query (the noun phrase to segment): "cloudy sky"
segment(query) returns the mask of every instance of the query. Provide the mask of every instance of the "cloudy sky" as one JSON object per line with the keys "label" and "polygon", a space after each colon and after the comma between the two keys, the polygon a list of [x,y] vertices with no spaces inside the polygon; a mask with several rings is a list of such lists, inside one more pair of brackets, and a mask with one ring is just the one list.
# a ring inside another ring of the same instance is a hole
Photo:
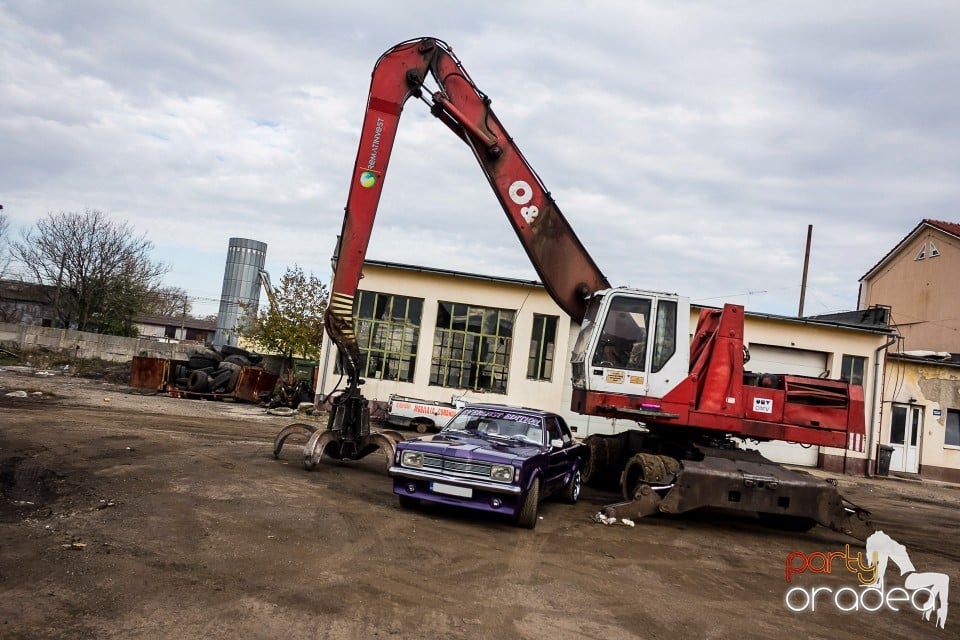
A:
{"label": "cloudy sky", "polygon": [[[688,295],[696,303],[737,302],[759,312],[796,314],[808,224],[814,228],[805,312],[809,314],[856,308],[858,279],[923,218],[960,221],[960,2],[679,2],[615,1],[414,2],[384,1],[161,2],[0,0],[0,200],[16,234],[50,212],[98,209],[144,233],[155,245],[154,258],[172,266],[165,283],[188,290],[199,313],[216,313],[229,237],[253,238],[269,244],[267,266],[275,281],[294,263],[326,280],[348,190],[372,68],[380,54],[400,41],[430,35],[449,42],[599,265],[613,283]],[[469,150],[415,100],[404,110],[368,258],[528,279],[536,276]]]}

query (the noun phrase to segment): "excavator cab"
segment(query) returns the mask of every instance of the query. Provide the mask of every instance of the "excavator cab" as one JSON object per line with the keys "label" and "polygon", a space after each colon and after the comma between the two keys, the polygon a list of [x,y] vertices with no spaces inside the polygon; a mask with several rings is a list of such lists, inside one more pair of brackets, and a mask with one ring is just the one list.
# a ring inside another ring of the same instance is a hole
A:
{"label": "excavator cab", "polygon": [[661,398],[689,373],[689,300],[681,296],[627,288],[612,288],[595,293],[590,299],[572,354],[573,388],[586,391],[616,393]]}

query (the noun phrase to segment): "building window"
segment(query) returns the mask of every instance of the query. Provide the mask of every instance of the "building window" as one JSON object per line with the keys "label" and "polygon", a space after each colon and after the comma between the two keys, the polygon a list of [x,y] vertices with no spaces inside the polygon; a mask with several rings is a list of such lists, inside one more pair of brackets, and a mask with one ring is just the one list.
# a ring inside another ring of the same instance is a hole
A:
{"label": "building window", "polygon": [[533,327],[528,362],[527,378],[535,380],[548,381],[552,379],[557,326],[559,317],[534,314],[533,319]]}
{"label": "building window", "polygon": [[915,261],[917,261],[925,259],[926,255],[926,243],[922,244],[920,249],[918,253],[915,258]]}
{"label": "building window", "polygon": [[956,446],[960,447],[960,410],[951,409],[947,409],[947,415],[945,435],[945,445]]}
{"label": "building window", "polygon": [[941,254],[939,251],[932,240],[929,242],[930,258],[937,257]]}
{"label": "building window", "polygon": [[430,375],[430,385],[506,394],[513,328],[516,312],[512,310],[480,307],[439,301]]}
{"label": "building window", "polygon": [[365,378],[413,382],[423,303],[422,299],[376,292],[358,290],[354,303],[354,319],[360,355],[359,374]]}
{"label": "building window", "polygon": [[842,358],[841,374],[840,379],[851,384],[863,386],[865,364],[866,366],[866,358],[861,356],[845,355]]}

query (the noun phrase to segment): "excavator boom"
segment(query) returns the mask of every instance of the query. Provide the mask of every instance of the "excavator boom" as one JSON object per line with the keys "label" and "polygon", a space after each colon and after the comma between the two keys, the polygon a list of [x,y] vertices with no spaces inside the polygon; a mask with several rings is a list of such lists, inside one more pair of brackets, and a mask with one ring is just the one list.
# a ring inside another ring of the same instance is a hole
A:
{"label": "excavator boom", "polygon": [[410,96],[426,99],[424,83],[431,77],[438,87],[430,94],[431,112],[471,148],[509,220],[550,296],[576,321],[583,319],[588,295],[611,286],[579,240],[543,184],[492,111],[490,99],[477,88],[447,43],[431,38],[420,38],[396,45],[381,56],[374,69],[342,227],[326,325],[328,332],[341,351],[347,376],[356,376],[358,349],[353,326],[353,304],[402,109]]}

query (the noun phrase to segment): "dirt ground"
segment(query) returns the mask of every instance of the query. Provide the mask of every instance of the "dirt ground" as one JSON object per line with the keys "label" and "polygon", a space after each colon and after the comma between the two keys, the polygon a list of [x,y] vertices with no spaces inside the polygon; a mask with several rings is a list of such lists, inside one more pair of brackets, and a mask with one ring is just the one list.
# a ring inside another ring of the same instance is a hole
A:
{"label": "dirt ground", "polygon": [[[271,454],[272,437],[292,418],[271,416],[255,406],[140,395],[125,386],[9,368],[0,372],[0,638],[551,638],[823,638],[960,638],[960,488],[926,482],[838,477],[843,494],[874,512],[874,523],[906,548],[917,570],[950,575],[950,611],[943,631],[901,602],[899,610],[840,612],[828,596],[821,596],[815,611],[791,612],[784,602],[789,587],[855,587],[858,581],[839,563],[830,574],[801,573],[785,583],[785,563],[789,553],[862,551],[862,544],[820,527],[805,535],[767,529],[748,519],[715,514],[649,519],[633,527],[597,525],[590,517],[614,496],[587,489],[578,505],[545,502],[535,531],[518,529],[499,519],[443,508],[399,509],[380,454],[356,463],[324,463],[312,474],[300,467],[298,443],[288,443],[279,462]],[[903,583],[893,565],[886,573],[889,588]],[[5,395],[16,389],[36,394],[20,398]]]}

